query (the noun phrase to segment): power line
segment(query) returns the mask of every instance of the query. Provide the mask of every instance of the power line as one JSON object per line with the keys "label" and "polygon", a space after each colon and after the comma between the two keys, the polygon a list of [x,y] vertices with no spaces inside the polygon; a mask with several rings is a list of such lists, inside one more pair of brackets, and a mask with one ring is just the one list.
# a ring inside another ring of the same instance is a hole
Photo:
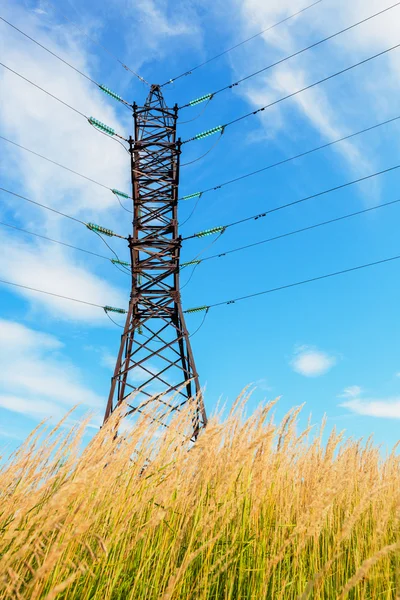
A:
{"label": "power line", "polygon": [[[400,5],[400,2],[397,3],[355,23],[306,47],[267,66],[255,72],[248,75],[229,85],[223,87],[213,92],[202,97],[210,101],[218,94],[228,89],[232,89],[241,83],[289,60],[328,41],[333,39],[338,36],[353,29],[358,26],[367,22],[378,16],[379,16]],[[181,109],[197,105],[199,102],[195,100],[180,107]]]}
{"label": "power line", "polygon": [[48,206],[41,203],[28,198],[12,191],[4,188],[0,186],[0,191],[2,191],[24,200],[28,202],[50,211],[69,219],[79,223],[90,229],[92,232],[97,233],[96,229],[103,232],[107,231],[107,235],[109,235],[113,237],[117,237],[121,239],[126,239],[126,237],[120,235],[115,233],[110,230],[106,230],[103,228],[96,226],[92,226],[92,224],[84,222],[84,221]]}
{"label": "power line", "polygon": [[[4,18],[0,16],[0,20],[1,20],[37,45],[69,67],[92,83],[97,86],[100,90],[105,91],[103,86],[97,82],[91,77],[86,74],[61,57],[45,46],[11,23]],[[119,101],[124,105],[131,108],[131,105],[120,97],[118,97]]]}
{"label": "power line", "polygon": [[[224,182],[191,195],[191,197],[196,198],[210,192],[216,191],[224,187],[265,171],[290,162],[327,148],[367,132],[371,131],[380,127],[394,122],[400,120],[400,116],[396,116],[396,117],[386,120],[369,127],[363,129],[327,143],[274,163]],[[184,200],[188,199],[187,195],[179,198],[179,200]]]}
{"label": "power line", "polygon": [[308,279],[284,285],[259,292],[212,304],[184,311],[186,313],[200,312],[206,310],[219,306],[233,304],[240,301],[260,296],[295,287],[333,277],[371,267],[391,262],[400,259],[400,255],[396,256],[346,269]]}
{"label": "power line", "polygon": [[9,71],[16,75],[22,79],[35,87],[46,94],[59,102],[71,110],[83,117],[87,120],[89,118],[85,114],[49,92],[40,86],[26,78],[22,75],[9,67],[3,63],[0,62],[0,65]]}
{"label": "power line", "polygon": [[44,235],[29,231],[19,227],[0,221],[0,225],[25,233],[29,235],[33,236],[55,243],[65,246],[69,248],[83,252],[103,259],[108,261],[112,260],[108,257],[104,256],[88,250],[80,248],[70,244],[44,236]]}
{"label": "power line", "polygon": [[[62,104],[79,115],[83,117],[87,121],[94,127],[97,129],[97,125],[93,123],[101,123],[92,118],[87,116],[80,111],[43,88],[1,62],[0,61],[0,65],[6,69],[11,72],[38,89]],[[129,141],[122,136],[118,134],[112,129],[105,126],[109,131],[110,135],[114,135],[125,141]],[[110,139],[114,139],[111,136]]]}
{"label": "power line", "polygon": [[222,125],[197,135],[182,142],[183,144],[200,139],[217,132],[225,130],[226,128],[243,120],[250,116],[255,115],[283,101],[293,97],[303,92],[334,78],[359,66],[367,63],[400,47],[400,43],[388,49],[383,51],[335,73],[318,81],[303,88],[276,100],[267,105],[249,113],[247,113]]}
{"label": "power line", "polygon": [[[256,220],[267,216],[267,215],[307,201],[348,187],[396,170],[400,168],[400,164],[394,166],[357,179],[314,194],[273,208],[261,213],[235,221],[217,228],[220,231],[224,231],[228,228],[242,224],[249,221]],[[195,238],[202,237],[207,233],[201,232],[182,238],[183,241]]]}
{"label": "power line", "polygon": [[0,187],[0,191],[2,191],[24,200],[28,202],[55,213],[59,215],[79,223],[86,226],[85,222],[79,219],[67,214],[57,210],[48,206],[33,200],[7,189]]}
{"label": "power line", "polygon": [[51,163],[70,172],[91,182],[107,190],[112,191],[109,187],[93,179],[63,165],[47,157],[36,152],[13,141],[5,137],[0,135],[0,139],[1,139],[17,147]]}
{"label": "power line", "polygon": [[52,5],[53,7],[57,9],[60,14],[64,19],[70,23],[84,35],[94,43],[100,47],[119,63],[124,69],[130,72],[141,81],[147,85],[150,86],[150,85],[144,78],[134,71],[122,61],[107,48],[101,43],[90,36],[80,27],[63,13],[59,11],[59,7],[54,4],[51,0],[46,0],[48,4]]}
{"label": "power line", "polygon": [[[120,200],[118,191],[107,186],[98,181],[91,178],[55,161],[26,147],[19,144],[5,137],[0,135],[0,139],[1,139],[15,146],[55,165],[84,179],[112,192],[117,200],[120,206],[127,212],[132,213],[133,211],[125,207]],[[123,197],[127,199],[131,199],[133,198],[124,192]]]}
{"label": "power line", "polygon": [[[103,184],[100,182],[89,177],[74,170],[51,159],[30,149],[15,142],[5,137],[0,135],[0,139],[1,139],[23,150],[28,152],[61,168],[80,177],[114,193],[122,208],[128,212],[132,212],[124,206],[120,201],[118,197],[115,193],[113,189],[108,186]],[[128,200],[133,198],[127,194],[123,194]]]}
{"label": "power line", "polygon": [[3,280],[0,280],[0,283],[3,284],[13,286],[32,291],[48,295],[55,297],[64,299],[83,304],[99,308],[105,309],[108,307],[97,304],[66,296],[31,287]]}
{"label": "power line", "polygon": [[386,207],[400,203],[400,198],[392,201],[373,206],[365,209],[347,214],[295,230],[278,235],[256,242],[239,247],[198,260],[196,259],[197,267],[200,262],[201,263],[211,260],[223,257],[227,255],[245,250],[288,237],[341,221]]}
{"label": "power line", "polygon": [[191,75],[194,71],[206,65],[224,55],[263,34],[284,23],[306,11],[323,1],[321,0],[317,0],[317,1],[294,13],[274,24],[246,39],[227,49],[216,55],[196,66],[188,70],[164,83],[161,87],[165,86],[172,83],[185,76]]}

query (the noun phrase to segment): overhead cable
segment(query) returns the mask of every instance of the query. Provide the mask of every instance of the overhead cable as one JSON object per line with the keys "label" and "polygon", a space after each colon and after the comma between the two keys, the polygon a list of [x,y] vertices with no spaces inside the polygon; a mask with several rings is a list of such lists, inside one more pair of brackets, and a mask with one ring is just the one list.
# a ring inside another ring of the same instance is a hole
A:
{"label": "overhead cable", "polygon": [[55,165],[99,186],[112,192],[117,198],[122,208],[123,208],[129,212],[132,212],[120,203],[119,196],[127,199],[133,199],[130,195],[108,186],[100,182],[89,177],[74,170],[51,159],[28,148],[17,143],[5,137],[0,135],[0,139],[1,139],[15,146]]}
{"label": "overhead cable", "polygon": [[125,106],[132,108],[130,104],[117,94],[115,94],[104,85],[100,84],[91,77],[86,74],[58,55],[48,48],[8,21],[3,17],[0,16],[0,20],[1,20],[8,25],[23,35],[37,45],[56,58],[79,74],[98,87],[102,91],[108,95],[110,95],[115,99],[121,102]]}
{"label": "overhead cable", "polygon": [[192,199],[197,199],[208,193],[219,190],[224,187],[253,176],[260,173],[288,163],[297,159],[302,158],[318,151],[328,148],[341,142],[346,141],[364,133],[374,130],[385,125],[393,123],[400,120],[400,115],[399,115],[363,129],[311,149],[271,164],[251,172],[239,176],[198,192],[183,196],[178,199],[182,201]]}
{"label": "overhead cable", "polygon": [[12,191],[2,187],[0,187],[0,191],[2,191],[45,209],[64,217],[79,223],[83,225],[90,230],[94,232],[106,235],[110,237],[117,237],[121,239],[127,239],[126,237],[121,235],[117,234],[109,229],[100,226],[89,222],[87,223],[77,218],[72,216],[53,208],[31,199]]}
{"label": "overhead cable", "polygon": [[313,88],[320,84],[332,79],[357,67],[367,63],[394,50],[400,48],[400,44],[398,44],[389,48],[363,60],[309,85],[276,100],[254,111],[252,111],[234,119],[222,125],[219,125],[204,132],[202,132],[182,142],[184,144],[202,139],[219,132],[224,131],[228,127],[241,121],[249,117],[257,114],[265,110],[297,95],[303,92]]}
{"label": "overhead cable", "polygon": [[62,104],[66,107],[73,111],[84,118],[91,125],[102,132],[107,134],[112,137],[115,136],[125,141],[129,141],[127,139],[115,132],[115,130],[93,117],[89,117],[80,111],[43,88],[25,77],[16,71],[12,69],[3,63],[0,62],[0,65],[6,69],[30,84]]}
{"label": "overhead cable", "polygon": [[94,43],[100,47],[119,63],[125,70],[131,72],[134,76],[147,85],[150,86],[150,85],[144,78],[134,71],[122,61],[114,54],[100,42],[96,40],[88,34],[80,27],[63,13],[59,11],[59,6],[56,6],[56,4],[50,0],[46,0],[46,2],[54,7],[60,14],[63,18],[74,26],[78,30],[89,39]]}
{"label": "overhead cable", "polygon": [[117,312],[123,314],[125,314],[127,311],[123,309],[116,308],[109,306],[105,306],[98,304],[74,298],[51,292],[12,282],[4,280],[0,280],[0,284],[3,284],[12,286],[43,294],[67,300],[103,309],[106,312]]}
{"label": "overhead cable", "polygon": [[363,182],[387,173],[400,169],[400,164],[351,181],[322,191],[285,204],[269,209],[265,212],[254,215],[223,225],[208,229],[182,238],[183,241],[195,238],[200,238],[217,233],[222,232],[229,228],[251,221],[266,217],[268,215],[273,213],[299,204],[331,193],[359,183]]}
{"label": "overhead cable", "polygon": [[62,241],[53,239],[38,233],[29,231],[19,227],[0,221],[0,225],[25,233],[29,235],[37,237],[63,246],[89,254],[108,261],[112,262],[113,259],[96,253],[67,243]]}
{"label": "overhead cable", "polygon": [[313,7],[322,2],[322,0],[317,0],[317,1],[292,14],[285,18],[274,24],[269,26],[265,29],[240,42],[216,55],[196,66],[171,79],[164,83],[161,87],[163,87],[176,81],[181,78],[192,74],[196,70],[206,65],[222,56],[269,31],[278,26],[288,21]]}
{"label": "overhead cable", "polygon": [[235,253],[285,238],[338,222],[357,216],[400,203],[400,199],[395,200],[370,207],[365,209],[350,213],[334,218],[298,229],[281,234],[256,242],[242,246],[200,259],[196,258],[186,263],[181,264],[181,269],[187,266],[196,265],[211,260],[224,257],[230,254]]}
{"label": "overhead cable", "polygon": [[225,86],[213,92],[204,95],[199,98],[195,99],[180,107],[181,109],[189,107],[195,106],[205,101],[210,101],[218,94],[229,89],[232,89],[241,83],[254,77],[297,56],[339,36],[340,35],[353,29],[360,25],[365,23],[399,6],[400,6],[400,2],[398,2],[393,5],[384,9],[337,32],[324,38],[273,63],[246,76],[231,84]]}
{"label": "overhead cable", "polygon": [[400,255],[360,265],[346,269],[303,280],[258,292],[239,297],[233,299],[215,303],[209,305],[205,305],[185,310],[184,313],[193,313],[207,311],[215,307],[234,304],[240,301],[256,297],[299,286],[348,273],[395,261],[400,259]]}

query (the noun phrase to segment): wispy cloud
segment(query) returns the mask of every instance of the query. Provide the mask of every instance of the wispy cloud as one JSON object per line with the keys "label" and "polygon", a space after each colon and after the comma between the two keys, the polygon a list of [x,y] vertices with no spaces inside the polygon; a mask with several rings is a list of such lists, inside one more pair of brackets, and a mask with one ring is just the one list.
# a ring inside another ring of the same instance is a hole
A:
{"label": "wispy cloud", "polygon": [[309,346],[300,346],[295,352],[295,354],[290,364],[294,371],[306,377],[317,377],[325,374],[336,364],[337,360],[335,356],[327,354],[327,353]]}
{"label": "wispy cloud", "polygon": [[[94,274],[90,273],[83,263],[74,262],[66,253],[57,246],[49,251],[48,244],[29,244],[3,235],[3,243],[7,243],[7,253],[0,253],[0,276],[4,279],[35,288],[101,305],[111,305],[123,307],[127,304],[127,296],[104,280]],[[16,288],[16,293],[29,300],[32,304],[33,309],[46,309],[52,316],[108,326],[109,323],[101,309],[47,295],[40,294],[24,289]]]}
{"label": "wispy cloud", "polygon": [[344,398],[356,398],[360,396],[362,392],[362,388],[361,387],[357,385],[346,387],[343,391],[339,396],[339,397]]}
{"label": "wispy cloud", "polygon": [[[285,133],[288,140],[298,138],[299,115],[325,139],[339,138],[357,129],[394,115],[383,89],[393,93],[393,88],[399,89],[400,53],[395,51],[336,79],[303,93],[261,114],[259,118],[269,136]],[[290,93],[391,46],[398,43],[398,27],[400,23],[400,9],[395,9],[281,65],[268,71],[264,76],[259,76],[236,88],[255,108]],[[382,3],[377,0],[357,0],[347,3],[342,3],[339,11],[334,3],[322,3],[283,25],[272,30],[243,48],[243,58],[237,55],[231,60],[235,73],[241,76],[249,74],[249,60],[259,68],[273,62],[383,9]],[[246,0],[238,3],[242,36],[258,32],[264,24],[271,24],[304,7],[304,3],[295,3],[284,0],[265,2],[261,0]],[[371,142],[367,146],[358,140],[351,140],[335,147],[334,151],[340,153],[349,169],[358,173],[373,170],[373,165],[379,161],[380,154]],[[371,187],[364,191],[367,198],[371,193]],[[375,195],[379,185],[375,184],[373,191]]]}
{"label": "wispy cloud", "polygon": [[363,391],[358,385],[347,387],[339,397],[348,399],[346,401],[341,403],[340,406],[346,408],[353,414],[381,418],[389,418],[400,419],[400,397],[389,397],[385,398],[377,397],[363,397]]}
{"label": "wispy cloud", "polygon": [[400,397],[394,397],[392,398],[357,398],[343,403],[339,406],[345,407],[353,413],[360,415],[381,418],[389,418],[400,419]]}
{"label": "wispy cloud", "polygon": [[[5,136],[110,187],[129,190],[129,158],[121,146],[92,128],[83,118],[4,69],[0,66],[0,85],[8,92],[2,95],[0,110],[0,129]],[[7,242],[7,252],[0,255],[0,271],[2,278],[26,285],[100,304],[126,305],[127,297],[105,278],[112,279],[112,273],[105,262],[97,268],[95,263],[69,249],[24,239],[18,233],[5,236],[2,231],[3,243]],[[130,225],[126,213],[122,213],[112,193],[38,158],[0,141],[2,152],[1,179],[4,186],[49,206],[85,221],[94,221],[113,229]],[[11,67],[88,116],[94,116],[122,133],[128,130],[129,112],[125,119],[117,114],[115,106],[92,84],[2,22],[0,41],[2,60]],[[82,247],[90,248],[107,257],[111,252],[83,226],[74,223],[2,192],[1,197],[1,211],[5,221],[16,221],[18,225]],[[93,63],[72,27],[65,24],[61,27],[48,27],[47,22],[17,6],[5,5],[5,16],[29,34],[84,72],[91,74]],[[107,324],[100,309],[8,287],[30,301],[34,307],[44,309],[52,316]]]}
{"label": "wispy cloud", "polygon": [[2,365],[2,380],[0,386],[0,406],[8,410],[36,418],[51,417],[60,418],[68,409],[77,404],[81,404],[94,410],[101,409],[105,401],[84,384],[82,375],[79,369],[66,359],[63,353],[63,345],[56,337],[29,328],[13,321],[0,320],[0,361]]}

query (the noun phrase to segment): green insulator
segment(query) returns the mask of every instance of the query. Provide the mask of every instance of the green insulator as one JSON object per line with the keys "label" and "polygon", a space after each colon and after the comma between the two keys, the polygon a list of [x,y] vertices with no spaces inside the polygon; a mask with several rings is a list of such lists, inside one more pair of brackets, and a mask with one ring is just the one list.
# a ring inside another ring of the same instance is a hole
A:
{"label": "green insulator", "polygon": [[104,306],[103,308],[105,312],[112,312],[122,314],[126,314],[127,312],[127,311],[123,309],[110,306]]}
{"label": "green insulator", "polygon": [[200,232],[195,234],[195,236],[200,238],[203,237],[210,235],[212,235],[218,233],[222,233],[225,229],[225,227],[223,226],[220,226],[206,230]]}
{"label": "green insulator", "polygon": [[129,199],[130,197],[127,193],[120,191],[116,189],[112,189],[111,191],[116,195],[117,195],[124,198]]}
{"label": "green insulator", "polygon": [[111,136],[115,136],[115,130],[98,120],[90,116],[88,120],[91,125],[92,125],[101,131]]}
{"label": "green insulator", "polygon": [[213,96],[213,94],[209,93],[189,102],[189,105],[192,106],[199,104],[207,100],[211,100],[211,99]]}
{"label": "green insulator", "polygon": [[111,237],[115,235],[113,231],[96,224],[91,223],[87,223],[86,225],[88,229],[89,229],[98,233]]}
{"label": "green insulator", "polygon": [[123,261],[122,261],[115,259],[111,259],[111,262],[116,265],[120,265],[125,267],[129,267],[131,266],[130,263]]}
{"label": "green insulator", "polygon": [[105,93],[114,99],[119,101],[123,103],[123,99],[117,94],[111,90],[107,87],[103,85],[99,85],[99,88]]}
{"label": "green insulator", "polygon": [[181,264],[181,268],[182,268],[193,265],[197,265],[201,263],[201,260],[194,260],[192,261],[186,262]]}
{"label": "green insulator", "polygon": [[198,193],[193,193],[185,196],[180,199],[182,200],[188,200],[194,198],[200,198],[202,194],[202,192],[196,192]]}
{"label": "green insulator", "polygon": [[209,308],[209,306],[199,306],[201,307],[197,307],[189,309],[186,310],[185,313],[193,313],[207,311]]}
{"label": "green insulator", "polygon": [[213,128],[199,134],[195,135],[194,139],[198,140],[199,139],[204,139],[204,138],[219,132],[223,132],[224,128],[224,126],[218,126]]}

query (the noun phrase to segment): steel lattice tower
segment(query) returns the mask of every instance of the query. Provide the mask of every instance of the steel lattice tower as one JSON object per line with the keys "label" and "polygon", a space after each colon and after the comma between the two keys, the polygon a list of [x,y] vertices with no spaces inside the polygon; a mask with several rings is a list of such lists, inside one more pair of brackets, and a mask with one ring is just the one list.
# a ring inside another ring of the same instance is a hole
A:
{"label": "steel lattice tower", "polygon": [[129,237],[132,271],[132,289],[128,311],[105,413],[104,422],[123,401],[127,406],[127,415],[145,411],[152,398],[165,405],[165,425],[170,415],[189,402],[193,403],[193,437],[196,438],[201,428],[206,425],[207,420],[192,351],[181,305],[179,277],[179,262],[181,242],[178,233],[178,193],[180,150],[180,140],[176,140],[176,130],[178,111],[177,105],[172,109],[166,106],[159,86],[153,85],[144,106],[140,108],[134,103],[134,139],[130,138],[131,165],[133,194],[133,236]]}

